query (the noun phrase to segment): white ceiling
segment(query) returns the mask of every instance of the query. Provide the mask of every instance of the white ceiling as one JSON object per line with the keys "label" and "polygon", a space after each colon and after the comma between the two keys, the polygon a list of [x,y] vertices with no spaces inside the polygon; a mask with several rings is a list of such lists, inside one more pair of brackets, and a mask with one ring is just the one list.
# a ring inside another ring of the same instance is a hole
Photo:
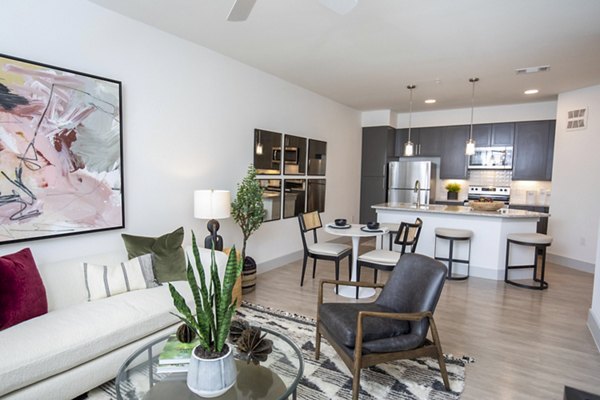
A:
{"label": "white ceiling", "polygon": [[[600,83],[600,0],[359,0],[357,7],[343,17],[326,8],[317,0],[258,0],[248,19],[242,23],[225,21],[234,0],[89,0],[95,3],[238,60],[358,110],[389,109],[400,112],[408,111],[408,84],[416,84],[414,111],[445,109],[470,106],[471,87],[468,79],[476,75],[480,80],[476,87],[476,106],[494,105],[553,100],[559,93]],[[550,64],[549,72],[517,76],[514,69]],[[539,95],[525,96],[523,92],[531,88],[540,89]],[[434,106],[422,103],[426,98],[438,99]]]}

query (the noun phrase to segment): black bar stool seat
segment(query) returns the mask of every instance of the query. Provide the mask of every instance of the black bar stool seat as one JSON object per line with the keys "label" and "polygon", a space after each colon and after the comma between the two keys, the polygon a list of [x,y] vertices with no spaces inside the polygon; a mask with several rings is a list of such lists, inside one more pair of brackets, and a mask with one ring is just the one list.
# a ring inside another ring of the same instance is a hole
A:
{"label": "black bar stool seat", "polygon": [[[447,262],[448,266],[448,271],[446,279],[451,280],[464,280],[469,277],[470,269],[471,238],[473,234],[473,231],[463,229],[441,228],[435,228],[434,259]],[[468,259],[460,259],[454,258],[454,241],[468,241],[469,247]],[[437,239],[449,240],[449,252],[448,257],[441,257],[437,256]],[[459,275],[453,272],[453,268],[452,270],[453,263],[458,263],[467,264],[467,275]]]}
{"label": "black bar stool seat", "polygon": [[[547,248],[551,245],[553,238],[548,235],[537,233],[515,233],[507,235],[505,270],[505,283],[524,288],[539,290],[543,290],[548,288],[548,282],[544,281],[545,272],[546,252]],[[515,245],[535,247],[533,264],[527,265],[509,265],[510,257],[510,249],[511,245]],[[539,284],[530,285],[513,281],[508,278],[508,271],[514,269],[523,269],[525,268],[533,268],[533,281]],[[540,278],[537,278],[538,263],[538,251],[540,252],[541,266],[539,266],[540,272]]]}

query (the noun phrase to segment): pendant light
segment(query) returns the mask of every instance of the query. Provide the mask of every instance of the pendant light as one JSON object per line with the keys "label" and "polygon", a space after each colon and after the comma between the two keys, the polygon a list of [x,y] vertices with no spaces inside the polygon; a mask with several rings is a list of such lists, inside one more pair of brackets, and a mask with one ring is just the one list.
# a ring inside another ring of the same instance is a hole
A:
{"label": "pendant light", "polygon": [[479,81],[479,78],[475,77],[468,80],[472,85],[471,112],[470,131],[469,138],[466,144],[466,148],[465,153],[467,155],[473,155],[475,152],[475,142],[473,139],[473,125],[474,105],[475,83]]}
{"label": "pendant light", "polygon": [[404,156],[413,156],[414,152],[414,145],[412,141],[411,140],[411,133],[412,111],[412,106],[413,90],[417,87],[414,85],[408,85],[407,88],[410,92],[409,112],[408,129],[408,139],[404,146]]}
{"label": "pendant light", "polygon": [[261,140],[261,132],[262,131],[258,130],[258,138],[256,146],[256,154],[258,155],[262,155],[263,153],[263,146]]}

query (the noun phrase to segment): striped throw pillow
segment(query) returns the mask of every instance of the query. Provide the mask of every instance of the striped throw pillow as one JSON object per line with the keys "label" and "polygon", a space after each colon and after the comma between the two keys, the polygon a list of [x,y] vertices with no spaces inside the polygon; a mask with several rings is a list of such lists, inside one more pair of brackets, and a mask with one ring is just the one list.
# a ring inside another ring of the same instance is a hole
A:
{"label": "striped throw pillow", "polygon": [[88,295],[88,301],[104,298],[130,291],[154,287],[158,286],[155,280],[152,265],[152,258],[151,254],[147,254],[116,265],[102,265],[87,263],[83,263],[85,282]]}

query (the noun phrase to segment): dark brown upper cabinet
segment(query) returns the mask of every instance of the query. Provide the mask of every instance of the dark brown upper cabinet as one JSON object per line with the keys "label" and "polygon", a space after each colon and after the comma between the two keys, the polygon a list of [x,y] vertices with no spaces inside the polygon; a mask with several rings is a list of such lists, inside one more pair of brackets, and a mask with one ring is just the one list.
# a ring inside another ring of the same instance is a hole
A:
{"label": "dark brown upper cabinet", "polygon": [[511,146],[513,146],[514,140],[514,136],[515,124],[511,122],[509,123],[479,124],[473,126],[473,138],[475,141],[477,147]]}
{"label": "dark brown upper cabinet", "polygon": [[515,132],[513,166],[512,180],[524,180],[547,181],[551,180],[552,176],[553,153],[554,147],[555,125],[555,120],[546,120],[542,121],[518,122],[515,125]]}

